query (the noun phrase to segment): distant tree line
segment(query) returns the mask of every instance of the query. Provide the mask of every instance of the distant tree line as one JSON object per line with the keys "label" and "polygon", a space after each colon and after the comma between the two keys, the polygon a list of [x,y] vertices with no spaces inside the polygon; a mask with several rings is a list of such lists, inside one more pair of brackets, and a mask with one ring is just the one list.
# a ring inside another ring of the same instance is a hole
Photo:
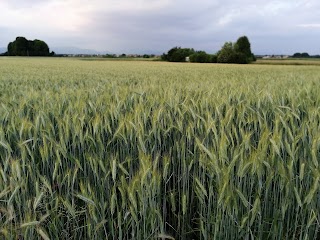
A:
{"label": "distant tree line", "polygon": [[220,51],[215,54],[209,54],[204,51],[196,51],[192,48],[187,48],[175,47],[171,49],[166,53],[161,56],[162,60],[173,62],[184,62],[186,61],[202,63],[231,63],[246,64],[256,60],[255,56],[251,51],[251,45],[248,38],[246,36],[242,36],[234,43],[230,42],[226,42],[223,46]]}
{"label": "distant tree line", "polygon": [[307,53],[305,52],[303,53],[297,53],[293,54],[293,56],[291,57],[296,58],[308,58],[311,56]]}
{"label": "distant tree line", "polygon": [[303,53],[296,53],[292,55],[292,58],[320,58],[320,55],[309,55],[309,54],[305,52]]}
{"label": "distant tree line", "polygon": [[215,54],[208,54],[204,51],[197,51],[189,56],[189,60],[190,62],[205,63],[217,63],[217,55]]}
{"label": "distant tree line", "polygon": [[155,54],[142,54],[144,55],[138,54],[130,54],[128,55],[124,53],[119,55],[115,54],[106,54],[101,57],[106,58],[154,58],[156,57]]}
{"label": "distant tree line", "polygon": [[33,40],[28,40],[24,37],[17,37],[15,41],[9,43],[8,46],[8,50],[5,54],[5,55],[10,56],[52,56],[56,53],[52,52],[50,53],[48,45],[44,41],[36,39],[32,41]]}

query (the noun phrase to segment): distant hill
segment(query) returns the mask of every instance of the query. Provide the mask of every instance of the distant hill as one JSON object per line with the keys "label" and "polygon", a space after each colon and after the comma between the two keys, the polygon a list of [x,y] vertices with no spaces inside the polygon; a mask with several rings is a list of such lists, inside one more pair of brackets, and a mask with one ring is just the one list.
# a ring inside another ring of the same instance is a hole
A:
{"label": "distant hill", "polygon": [[7,52],[7,48],[5,47],[0,47],[0,54]]}
{"label": "distant hill", "polygon": [[98,51],[90,49],[83,49],[75,47],[52,47],[51,50],[55,52],[57,54],[98,54],[105,54],[109,53],[110,55],[110,52],[106,51]]}

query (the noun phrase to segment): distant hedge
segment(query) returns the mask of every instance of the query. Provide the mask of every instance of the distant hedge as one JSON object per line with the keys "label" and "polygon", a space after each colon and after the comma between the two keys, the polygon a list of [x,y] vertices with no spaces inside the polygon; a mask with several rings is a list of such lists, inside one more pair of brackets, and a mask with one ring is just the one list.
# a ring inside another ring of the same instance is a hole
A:
{"label": "distant hedge", "polygon": [[203,51],[199,51],[195,53],[191,55],[190,54],[189,60],[190,58],[190,62],[203,63],[217,63],[217,56],[212,54],[207,54],[207,53]]}

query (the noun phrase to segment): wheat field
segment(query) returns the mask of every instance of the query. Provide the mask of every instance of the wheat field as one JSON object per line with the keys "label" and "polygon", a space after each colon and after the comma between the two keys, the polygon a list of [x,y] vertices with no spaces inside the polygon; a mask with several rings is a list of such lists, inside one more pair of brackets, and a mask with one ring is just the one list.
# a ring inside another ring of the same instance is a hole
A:
{"label": "wheat field", "polygon": [[122,61],[81,61],[77,59],[33,58],[0,58],[0,239],[209,239],[320,239],[320,67],[315,66],[233,65]]}

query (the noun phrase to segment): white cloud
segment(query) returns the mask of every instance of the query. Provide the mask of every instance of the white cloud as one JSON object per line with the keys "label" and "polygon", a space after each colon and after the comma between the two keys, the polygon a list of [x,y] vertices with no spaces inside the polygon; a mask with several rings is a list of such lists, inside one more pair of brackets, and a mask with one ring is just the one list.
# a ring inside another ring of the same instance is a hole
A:
{"label": "white cloud", "polygon": [[32,32],[41,31],[48,32],[46,33],[53,32],[76,31],[80,29],[86,22],[79,11],[67,2],[55,2],[51,1],[45,5],[34,5],[27,9],[23,8],[8,8],[7,11],[3,11],[0,16],[0,22],[2,26],[14,29],[28,29]]}
{"label": "white cloud", "polygon": [[230,12],[221,17],[218,21],[218,25],[223,27],[227,25],[237,18],[240,14],[240,11],[238,10],[231,10]]}

